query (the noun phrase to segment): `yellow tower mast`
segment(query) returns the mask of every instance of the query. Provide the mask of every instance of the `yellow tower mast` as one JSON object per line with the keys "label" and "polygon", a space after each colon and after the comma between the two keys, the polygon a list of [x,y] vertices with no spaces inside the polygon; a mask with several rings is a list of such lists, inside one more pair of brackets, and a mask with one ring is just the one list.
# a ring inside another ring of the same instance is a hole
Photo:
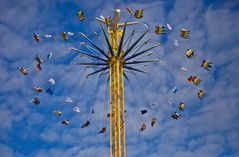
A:
{"label": "yellow tower mast", "polygon": [[117,26],[112,28],[108,26],[108,30],[110,41],[111,46],[114,53],[114,56],[110,58],[109,62],[110,74],[110,157],[126,157],[126,143],[125,132],[124,101],[124,83],[123,68],[124,60],[122,56],[123,55],[123,51],[121,49],[120,56],[117,55],[120,39],[121,41],[122,35],[122,30],[118,30],[118,25],[115,25]]}
{"label": "yellow tower mast", "polygon": [[[124,75],[127,79],[127,77],[124,72],[124,68],[139,72],[144,72],[142,71],[126,65],[127,64],[135,64],[147,62],[153,62],[151,61],[133,61],[125,62],[137,56],[141,55],[150,50],[154,48],[154,47],[148,49],[135,54],[130,57],[125,58],[142,38],[144,37],[148,30],[144,33],[124,52],[123,49],[123,42],[126,26],[131,25],[137,24],[139,22],[131,22],[119,23],[120,17],[120,9],[116,9],[115,12],[114,17],[111,21],[110,17],[106,17],[105,19],[100,18],[96,18],[100,23],[106,41],[108,46],[109,51],[107,55],[104,51],[98,47],[90,40],[83,34],[82,35],[85,39],[89,41],[99,52],[107,58],[107,60],[91,55],[91,57],[98,59],[102,61],[106,61],[108,63],[78,63],[84,65],[104,65],[104,67],[88,75],[88,76],[94,74],[98,73],[107,69],[109,69],[110,91],[110,151],[110,157],[126,157],[126,141],[125,132],[124,97]],[[109,40],[104,29],[103,24],[106,24],[108,28]],[[124,27],[123,30],[118,28]]]}
{"label": "yellow tower mast", "polygon": [[[126,150],[125,119],[124,110],[125,112],[124,105],[124,63],[125,63],[124,59],[125,55],[123,49],[122,50],[124,36],[126,28],[126,26],[131,25],[137,24],[139,22],[131,22],[119,23],[120,17],[120,9],[118,9],[113,11],[115,12],[114,17],[111,22],[110,16],[104,20],[97,18],[95,19],[101,22],[102,29],[109,48],[108,59],[109,74],[110,82],[110,139],[110,157],[126,157]],[[106,24],[108,28],[109,41],[103,27],[102,23]],[[124,26],[123,30],[118,29]]]}

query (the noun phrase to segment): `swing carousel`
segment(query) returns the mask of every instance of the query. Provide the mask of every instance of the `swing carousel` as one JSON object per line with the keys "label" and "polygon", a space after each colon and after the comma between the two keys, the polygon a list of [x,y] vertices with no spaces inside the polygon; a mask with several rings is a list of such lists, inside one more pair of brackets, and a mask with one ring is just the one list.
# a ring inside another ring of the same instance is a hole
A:
{"label": "swing carousel", "polygon": [[[57,64],[53,61],[59,62],[68,55],[74,54],[74,57],[70,57],[69,61],[61,71],[53,76],[49,76],[45,83],[32,87],[33,92],[36,96],[29,98],[31,104],[36,106],[45,105],[41,103],[41,95],[46,94],[48,99],[56,99],[58,95],[55,91],[63,75],[67,74],[72,66],[79,67],[81,75],[76,84],[70,92],[78,92],[77,85],[82,89],[88,84],[86,82],[93,77],[96,85],[93,89],[84,94],[92,93],[87,105],[82,104],[81,100],[66,94],[65,104],[71,104],[67,106],[55,105],[53,110],[46,111],[59,119],[59,124],[65,126],[73,124],[73,116],[68,116],[73,113],[77,116],[81,116],[82,112],[88,110],[88,113],[80,127],[85,130],[93,124],[92,118],[96,112],[101,112],[103,116],[103,126],[95,133],[102,134],[109,130],[110,157],[126,157],[126,125],[125,114],[130,114],[127,109],[125,91],[129,92],[132,97],[135,104],[135,110],[140,116],[139,118],[142,123],[139,127],[139,132],[142,133],[147,129],[148,125],[142,116],[150,114],[151,120],[149,126],[153,127],[157,124],[158,116],[155,111],[160,108],[159,103],[158,96],[153,100],[148,100],[148,108],[141,107],[138,100],[139,92],[143,92],[144,88],[147,84],[142,85],[142,78],[158,81],[153,74],[159,72],[154,70],[161,68],[168,72],[186,85],[194,87],[195,95],[201,101],[206,95],[204,90],[200,86],[203,81],[199,76],[191,74],[187,67],[178,67],[173,64],[173,60],[171,61],[164,59],[164,55],[161,54],[162,48],[169,50],[173,53],[188,60],[196,60],[198,53],[191,48],[186,48],[178,42],[190,40],[191,33],[188,29],[175,27],[168,23],[151,26],[149,21],[143,17],[143,13],[147,9],[140,9],[134,10],[128,7],[123,13],[120,9],[113,10],[113,16],[104,17],[103,15],[94,19],[98,23],[102,32],[94,32],[88,36],[81,32],[66,32],[44,34],[34,33],[33,37],[37,45],[55,40],[64,43],[73,40],[80,43],[80,48],[69,46],[67,44],[63,50],[55,52],[37,53],[33,62],[30,66],[22,67],[18,67],[19,72],[26,77],[31,73],[42,73],[49,64]],[[173,120],[180,120],[187,106],[183,100],[179,100],[177,94],[182,90],[175,86],[169,89],[168,104],[174,107],[169,116]],[[204,59],[198,67],[204,70],[210,71],[212,62]],[[103,97],[104,101],[101,107],[102,111],[96,111],[95,106],[98,97]],[[83,10],[80,10],[76,15],[78,16],[80,23],[88,21]],[[100,88],[104,88],[105,93],[99,93]],[[139,90],[135,92],[136,85]],[[48,68],[45,72],[47,76]]]}

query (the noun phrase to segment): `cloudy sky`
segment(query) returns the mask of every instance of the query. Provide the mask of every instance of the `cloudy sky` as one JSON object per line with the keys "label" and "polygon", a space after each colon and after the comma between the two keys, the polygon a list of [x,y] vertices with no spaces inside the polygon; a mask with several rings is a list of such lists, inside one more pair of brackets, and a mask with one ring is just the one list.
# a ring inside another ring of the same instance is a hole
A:
{"label": "cloudy sky", "polygon": [[[78,53],[68,50],[72,47],[87,50],[79,44],[86,41],[76,33],[83,32],[95,42],[106,50],[99,24],[93,18],[100,15],[113,16],[112,8],[119,8],[123,10],[130,6],[133,10],[144,8],[144,18],[139,20],[138,25],[127,29],[126,38],[133,28],[145,28],[142,23],[146,22],[153,27],[158,24],[165,26],[168,22],[172,27],[172,31],[166,30],[166,35],[162,37],[155,34],[153,30],[142,40],[153,39],[163,44],[158,48],[154,49],[154,55],[148,58],[162,58],[165,64],[156,63],[137,67],[148,72],[148,75],[142,74],[133,75],[129,73],[127,74],[131,81],[130,85],[125,79],[125,90],[127,153],[127,157],[190,157],[194,156],[213,157],[239,157],[239,124],[237,119],[239,115],[239,96],[238,83],[239,49],[238,45],[239,39],[239,2],[235,0],[226,1],[220,0],[166,0],[143,0],[139,1],[123,0],[47,0],[0,0],[0,44],[0,79],[1,83],[0,94],[0,142],[0,152],[3,157],[53,157],[58,156],[71,157],[109,157],[109,133],[108,122],[105,116],[109,107],[107,103],[107,73],[98,81],[98,76],[93,76],[86,79],[86,75],[96,69],[92,68],[86,69],[78,65],[72,65],[76,61],[91,61],[84,57],[79,57]],[[171,114],[177,110],[180,101],[185,102],[186,108],[180,120],[176,121],[171,118]],[[198,88],[188,83],[187,78],[191,75],[197,75],[203,80]],[[44,61],[41,72],[35,72],[35,54],[40,54]],[[91,104],[94,104],[95,112],[92,116],[89,128],[81,129],[81,125],[86,121],[91,109]],[[201,63],[205,58],[213,62],[213,66],[210,72],[200,67]],[[180,39],[179,33],[181,28],[186,28],[190,30],[190,39],[186,40]],[[49,88],[53,91],[53,95],[42,93],[35,93],[32,88],[40,85],[45,90]],[[195,58],[191,59],[186,58],[184,51],[191,47],[197,54]],[[64,42],[61,38],[61,31],[72,32],[76,34]],[[30,67],[30,72],[26,77],[20,74],[16,67]],[[122,23],[126,19],[131,22],[137,20],[126,11],[122,15]],[[86,19],[81,23],[76,15],[79,9],[84,11]],[[203,89],[206,93],[206,97],[202,100],[197,98],[197,89]],[[42,35],[42,42],[36,43],[33,38],[33,32]],[[41,101],[40,105],[36,106],[29,102],[34,97],[39,97]],[[150,127],[151,117],[157,117],[157,123],[155,127]],[[147,129],[142,133],[138,133],[142,123],[146,123]],[[108,127],[106,133],[101,135],[96,134],[104,126]],[[62,116],[56,117],[52,113],[55,109],[63,112]],[[63,119],[70,119],[71,123],[67,126],[60,124]],[[56,80],[56,86],[50,86],[48,81],[51,77]],[[74,106],[79,106],[82,112],[78,113],[71,112]],[[64,100],[69,96],[75,102],[71,105]],[[47,62],[47,53],[53,53],[53,59]],[[173,39],[178,39],[179,47],[173,47]],[[147,109],[148,113],[144,115],[139,114],[141,109]],[[50,34],[54,37],[50,39],[43,38],[44,34]],[[178,92],[174,95],[172,90],[176,85]],[[156,107],[151,109],[149,103],[156,103]],[[179,69],[183,67],[188,68],[187,73]],[[99,33],[99,40],[95,37],[93,32]],[[98,95],[94,93],[98,83]],[[136,32],[135,38],[143,32]]]}

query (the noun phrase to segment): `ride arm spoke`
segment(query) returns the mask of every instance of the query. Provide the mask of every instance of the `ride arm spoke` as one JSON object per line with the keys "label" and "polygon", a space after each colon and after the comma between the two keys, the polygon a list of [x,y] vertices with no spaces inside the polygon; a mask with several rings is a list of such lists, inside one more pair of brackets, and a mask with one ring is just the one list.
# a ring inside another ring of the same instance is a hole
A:
{"label": "ride arm spoke", "polygon": [[94,47],[104,56],[108,59],[110,57],[106,54],[105,54],[104,50],[101,49],[92,42],[85,34],[81,33],[80,33],[83,38],[84,38]]}
{"label": "ride arm spoke", "polygon": [[109,67],[108,66],[103,68],[102,68],[91,73],[86,76],[88,77],[95,74],[99,73],[99,72],[107,70]]}
{"label": "ride arm spoke", "polygon": [[126,29],[127,22],[125,22],[125,23],[122,35],[118,49],[117,56],[120,56],[120,54],[122,47],[124,37]]}
{"label": "ride arm spoke", "polygon": [[135,64],[148,63],[152,63],[160,61],[157,59],[155,59],[153,60],[139,61],[126,62],[125,64],[129,65],[130,64]]}
{"label": "ride arm spoke", "polygon": [[137,44],[149,31],[150,30],[146,30],[137,40],[133,43],[131,47],[127,49],[123,56],[124,57],[126,57]]}
{"label": "ride arm spoke", "polygon": [[104,24],[100,23],[104,36],[107,44],[110,52],[112,57],[113,55],[114,57],[114,53],[111,45],[105,31],[103,27],[103,25]]}
{"label": "ride arm spoke", "polygon": [[125,59],[125,61],[127,61],[131,59],[141,55],[159,46],[161,44],[157,44],[147,49],[133,55]]}
{"label": "ride arm spoke", "polygon": [[86,63],[76,62],[73,64],[78,65],[92,65],[97,66],[108,65],[108,63]]}
{"label": "ride arm spoke", "polygon": [[139,72],[146,74],[149,74],[146,72],[141,70],[128,66],[124,66],[124,68],[134,71]]}
{"label": "ride arm spoke", "polygon": [[70,49],[78,52],[88,56],[92,58],[93,58],[106,62],[108,61],[100,57],[92,55],[86,52],[80,50],[76,48],[72,48],[74,47],[70,48]]}

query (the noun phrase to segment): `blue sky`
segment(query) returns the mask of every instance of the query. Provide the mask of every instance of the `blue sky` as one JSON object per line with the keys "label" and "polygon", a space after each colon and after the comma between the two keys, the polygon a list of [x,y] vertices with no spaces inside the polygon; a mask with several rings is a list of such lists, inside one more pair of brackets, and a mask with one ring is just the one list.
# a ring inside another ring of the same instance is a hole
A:
{"label": "blue sky", "polygon": [[[88,157],[96,156],[103,157],[109,156],[109,128],[103,136],[96,133],[104,126],[106,83],[107,75],[100,80],[99,89],[95,104],[95,113],[92,118],[90,127],[85,129],[80,128],[87,118],[97,79],[97,75],[84,80],[86,75],[94,70],[71,64],[72,61],[90,61],[85,58],[77,58],[77,53],[69,52],[69,46],[84,49],[78,42],[85,40],[79,36],[75,36],[64,42],[59,35],[61,31],[84,32],[98,44],[100,44],[93,35],[95,31],[102,35],[100,27],[93,17],[112,15],[112,8],[119,7],[124,10],[128,7],[135,9],[144,8],[144,18],[140,22],[146,21],[150,26],[171,24],[174,30],[162,38],[150,32],[145,39],[152,38],[164,44],[153,51],[157,54],[153,58],[161,58],[173,67],[173,71],[159,64],[151,64],[147,67],[139,67],[150,73],[150,76],[139,74],[137,78],[128,74],[134,88],[132,93],[127,82],[125,82],[126,119],[127,157],[190,157],[194,156],[213,157],[239,157],[239,127],[238,118],[239,112],[238,83],[239,49],[238,45],[239,39],[239,3],[235,0],[227,1],[217,0],[213,1],[193,0],[172,0],[168,1],[158,0],[127,1],[107,0],[50,0],[46,1],[40,0],[0,0],[0,31],[1,35],[0,42],[0,70],[1,74],[0,103],[0,149],[1,156],[8,157],[53,157],[57,156]],[[186,78],[191,75],[198,75],[202,80],[200,87],[206,91],[207,97],[202,101],[197,98],[197,88],[187,82]],[[37,73],[34,69],[34,58],[37,53],[46,61],[46,55],[51,52],[59,56],[56,60],[43,63],[41,72]],[[41,86],[45,89],[49,87],[47,83],[50,77],[56,79],[56,85],[51,89],[55,92],[51,96],[44,93],[38,94],[31,90],[35,86]],[[177,110],[177,106],[180,101],[185,102],[186,108],[181,119],[177,122],[171,118],[171,113]],[[32,37],[35,32],[42,34],[54,34],[55,38],[36,43]],[[212,70],[208,72],[200,67],[202,59],[208,59],[214,62]],[[188,28],[191,32],[189,41],[180,39],[179,34],[180,28]],[[192,48],[198,54],[195,58],[189,59],[183,54],[181,49]],[[33,69],[28,76],[21,75],[17,70],[19,66],[27,67],[32,65]],[[85,12],[86,20],[81,23],[75,14],[80,8]],[[39,96],[42,104],[35,106],[29,102],[35,96]],[[157,125],[153,128],[149,127],[152,116],[157,117]],[[55,117],[51,112],[58,109],[64,112],[61,117]],[[139,133],[139,128],[144,121],[148,125],[144,133]],[[180,50],[172,48],[173,39],[178,39]],[[64,127],[60,122],[65,118],[69,118],[72,123]],[[69,95],[77,104],[68,104],[64,101]],[[73,113],[71,108],[76,105],[81,108],[81,113]],[[150,109],[149,104],[154,102],[158,105],[155,110]],[[179,87],[177,94],[172,94],[171,89],[175,86]],[[139,114],[141,109],[147,109],[149,112],[143,116]],[[122,16],[122,22],[129,16],[126,11]],[[188,73],[180,71],[180,67],[187,67]],[[127,36],[133,28],[128,28]],[[169,99],[173,100],[172,104],[167,103]],[[129,20],[135,20],[132,16]],[[144,27],[140,25],[134,27]]]}

